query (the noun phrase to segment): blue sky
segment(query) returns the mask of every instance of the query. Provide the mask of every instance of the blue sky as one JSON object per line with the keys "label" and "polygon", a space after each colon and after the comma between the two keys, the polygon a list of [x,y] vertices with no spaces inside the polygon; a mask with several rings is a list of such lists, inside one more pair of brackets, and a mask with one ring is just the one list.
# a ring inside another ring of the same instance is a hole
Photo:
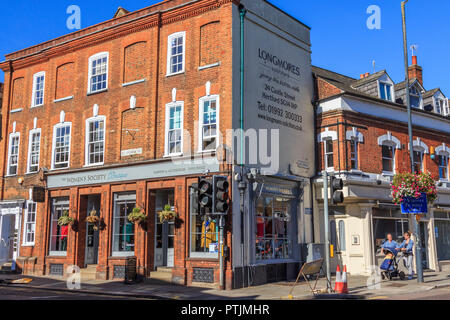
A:
{"label": "blue sky", "polygon": [[[402,42],[400,0],[277,0],[270,1],[312,28],[312,36],[313,64],[354,77],[366,72],[373,72],[372,61],[376,60],[376,70],[386,69],[395,82],[403,81],[404,77]],[[117,8],[122,6],[131,11],[145,7],[160,1],[128,0],[60,0],[56,1],[34,0],[14,0],[4,7],[0,14],[0,57],[3,62],[5,54],[69,33],[66,24],[67,15],[66,10],[69,5],[76,4],[81,8],[82,27],[86,27],[112,18]],[[450,96],[450,84],[447,79],[450,71],[450,61],[449,57],[450,47],[450,27],[447,22],[450,10],[450,0],[410,0],[407,6],[408,30],[408,43],[419,45],[418,54],[419,64],[423,66],[425,87],[429,89],[441,87],[446,95]],[[365,24],[369,16],[366,11],[370,5],[378,5],[381,9],[381,30],[369,30]],[[3,81],[3,75],[0,71],[0,81]]]}

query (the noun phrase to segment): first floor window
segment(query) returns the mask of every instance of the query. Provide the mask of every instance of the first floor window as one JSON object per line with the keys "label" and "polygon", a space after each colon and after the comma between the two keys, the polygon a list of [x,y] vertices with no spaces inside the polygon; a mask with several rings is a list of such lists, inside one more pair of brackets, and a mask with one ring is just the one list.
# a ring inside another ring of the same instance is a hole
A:
{"label": "first floor window", "polygon": [[414,162],[414,171],[417,172],[417,173],[422,171],[423,165],[423,152],[415,150],[414,150],[413,154]]}
{"label": "first floor window", "polygon": [[440,181],[441,180],[447,180],[448,178],[448,156],[444,155],[438,155],[439,174]]}
{"label": "first floor window", "polygon": [[54,199],[52,204],[50,237],[50,253],[56,255],[60,254],[65,255],[67,251],[67,247],[69,226],[62,226],[58,225],[58,220],[61,216],[69,214],[69,198],[62,198],[60,199]]}
{"label": "first floor window", "polygon": [[12,133],[14,134],[10,134],[9,143],[8,167],[8,175],[16,175],[18,172],[18,160],[19,152],[20,134],[18,133]]}
{"label": "first floor window", "polygon": [[34,245],[35,239],[35,233],[36,215],[37,203],[30,201],[27,202],[27,207],[24,224],[24,244],[27,245]]}
{"label": "first floor window", "polygon": [[87,165],[98,164],[102,164],[104,161],[104,147],[105,137],[104,132],[105,128],[105,122],[103,118],[99,118],[95,119],[89,120],[87,122],[87,156],[86,161],[87,159]]}
{"label": "first floor window", "polygon": [[351,165],[351,169],[357,170],[358,168],[358,142],[356,139],[352,139],[350,142],[350,149]]}
{"label": "first floor window", "polygon": [[40,148],[40,146],[41,134],[40,129],[35,129],[37,130],[32,130],[30,133],[29,144],[28,173],[34,173],[39,171]]}
{"label": "first floor window", "polygon": [[180,103],[176,103],[167,105],[166,110],[166,155],[177,155],[182,153],[183,124],[183,105]]}
{"label": "first floor window", "polygon": [[326,169],[334,168],[333,148],[333,140],[331,139],[327,139],[324,143],[325,164],[325,166]]}
{"label": "first floor window", "polygon": [[134,250],[135,240],[134,228],[134,224],[128,220],[128,215],[132,212],[136,205],[135,194],[131,195],[116,195],[115,203],[114,208],[113,231],[113,253],[117,255],[126,254],[133,254]]}
{"label": "first floor window", "polygon": [[108,53],[101,53],[103,54],[98,54],[90,58],[89,63],[89,93],[93,93],[107,89],[108,67]]}
{"label": "first floor window", "polygon": [[201,99],[200,106],[200,118],[201,124],[200,128],[201,144],[201,151],[212,151],[216,150],[217,146],[217,138],[218,130],[217,126],[218,106],[218,97],[213,97],[211,98]]}
{"label": "first floor window", "polygon": [[256,251],[256,260],[286,259],[291,258],[292,251],[291,246],[291,240],[289,234],[289,224],[291,220],[290,204],[291,200],[286,198],[267,196],[262,196],[257,200],[256,211],[256,241],[255,245]]}
{"label": "first floor window", "polygon": [[55,126],[54,130],[53,147],[53,169],[69,168],[70,151],[71,129],[71,124],[64,124]]}
{"label": "first floor window", "polygon": [[216,217],[212,216],[201,215],[195,210],[194,201],[194,189],[190,187],[190,249],[191,257],[201,257],[218,258],[219,232],[218,228],[219,228],[218,222]]}
{"label": "first floor window", "polygon": [[383,171],[386,172],[393,172],[395,167],[395,163],[394,158],[395,155],[394,146],[388,145],[382,145],[382,161]]}

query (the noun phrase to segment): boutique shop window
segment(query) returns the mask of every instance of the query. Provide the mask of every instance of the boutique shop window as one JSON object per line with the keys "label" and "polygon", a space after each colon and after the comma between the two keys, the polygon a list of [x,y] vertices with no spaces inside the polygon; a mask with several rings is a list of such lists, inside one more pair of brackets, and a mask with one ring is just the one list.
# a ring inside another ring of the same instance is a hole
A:
{"label": "boutique shop window", "polygon": [[116,194],[115,197],[114,213],[113,226],[113,256],[129,256],[134,254],[135,236],[134,232],[135,230],[134,225],[128,219],[128,215],[132,212],[136,205],[136,194]]}
{"label": "boutique shop window", "polygon": [[194,205],[194,199],[193,197],[194,189],[190,188],[190,228],[190,256],[193,257],[218,258],[219,233],[218,226],[218,221],[216,217],[200,215],[197,212]]}
{"label": "boutique shop window", "polygon": [[50,240],[50,255],[56,255],[65,256],[67,251],[67,246],[69,229],[70,225],[62,226],[58,225],[58,219],[63,215],[69,213],[69,199],[63,198],[58,199],[54,199],[52,203],[51,221]]}
{"label": "boutique shop window", "polygon": [[291,258],[291,243],[289,233],[289,224],[291,220],[290,210],[291,206],[291,199],[276,197],[262,196],[257,200],[256,217],[256,260],[288,259]]}

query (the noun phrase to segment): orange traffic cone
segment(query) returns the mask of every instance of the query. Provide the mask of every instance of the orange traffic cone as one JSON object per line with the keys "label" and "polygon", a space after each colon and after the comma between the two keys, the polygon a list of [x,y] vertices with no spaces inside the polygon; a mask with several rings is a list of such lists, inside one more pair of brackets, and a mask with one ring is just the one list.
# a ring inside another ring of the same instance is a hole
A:
{"label": "orange traffic cone", "polygon": [[342,293],[343,288],[343,284],[341,276],[340,266],[338,265],[337,264],[336,277],[335,283],[335,287],[334,291],[337,293]]}
{"label": "orange traffic cone", "polygon": [[347,272],[346,265],[344,265],[344,267],[342,277],[342,285],[343,285],[342,289],[342,293],[347,294],[349,293],[348,289],[347,278]]}

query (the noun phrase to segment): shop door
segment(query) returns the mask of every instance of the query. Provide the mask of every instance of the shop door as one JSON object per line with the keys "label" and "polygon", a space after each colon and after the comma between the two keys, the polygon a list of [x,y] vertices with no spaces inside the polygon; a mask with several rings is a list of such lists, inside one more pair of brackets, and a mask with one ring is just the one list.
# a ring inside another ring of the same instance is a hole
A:
{"label": "shop door", "polygon": [[[86,221],[86,265],[94,264],[98,264],[98,258],[99,236],[99,224],[90,223]],[[92,213],[99,217],[100,207],[100,197],[91,196],[88,198],[87,215],[88,217]]]}
{"label": "shop door", "polygon": [[422,251],[422,262],[424,270],[429,268],[429,259],[428,254],[429,250],[428,243],[428,222],[420,222],[419,226],[420,228],[420,244]]}
{"label": "shop door", "polygon": [[175,225],[174,221],[167,221],[161,222],[158,213],[163,211],[165,205],[169,204],[169,205],[173,206],[173,191],[156,191],[155,220],[155,267],[174,267],[174,245]]}
{"label": "shop door", "polygon": [[14,235],[15,215],[6,215],[0,216],[0,265],[12,261],[13,257],[14,239]]}

